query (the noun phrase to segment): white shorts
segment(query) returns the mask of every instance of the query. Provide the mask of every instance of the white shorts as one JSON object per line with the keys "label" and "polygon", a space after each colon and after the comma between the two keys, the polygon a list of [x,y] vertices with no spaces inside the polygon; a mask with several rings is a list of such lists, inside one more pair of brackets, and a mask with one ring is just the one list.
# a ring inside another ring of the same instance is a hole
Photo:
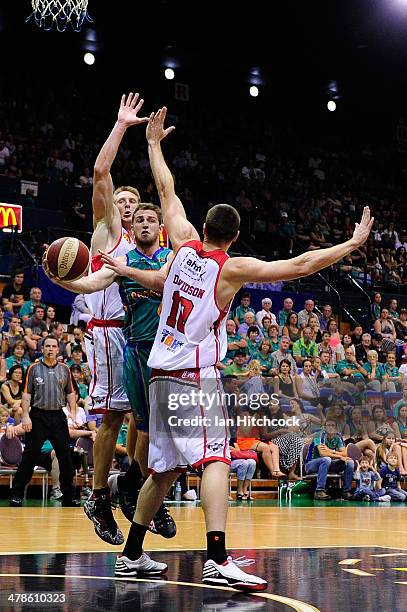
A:
{"label": "white shorts", "polygon": [[92,377],[89,389],[91,404],[90,413],[104,413],[108,411],[130,411],[129,401],[122,384],[123,361],[123,351],[125,340],[121,328],[113,326],[100,326],[104,322],[91,319],[87,327],[85,338],[89,366]]}
{"label": "white shorts", "polygon": [[230,465],[229,436],[227,411],[222,402],[220,375],[215,367],[172,371],[152,370],[149,388],[150,406],[150,437],[148,467],[151,473],[161,473],[169,471],[185,471],[188,465],[196,468],[212,461],[220,461]]}

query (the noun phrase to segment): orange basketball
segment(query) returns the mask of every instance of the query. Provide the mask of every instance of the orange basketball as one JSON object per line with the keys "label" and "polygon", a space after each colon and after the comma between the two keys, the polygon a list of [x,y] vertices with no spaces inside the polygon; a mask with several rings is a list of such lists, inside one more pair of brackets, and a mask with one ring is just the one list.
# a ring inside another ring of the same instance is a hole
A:
{"label": "orange basketball", "polygon": [[72,281],[80,278],[86,273],[89,264],[90,256],[88,247],[81,241],[76,238],[70,237],[63,237],[53,242],[49,247],[46,253],[45,262],[51,274],[61,280]]}

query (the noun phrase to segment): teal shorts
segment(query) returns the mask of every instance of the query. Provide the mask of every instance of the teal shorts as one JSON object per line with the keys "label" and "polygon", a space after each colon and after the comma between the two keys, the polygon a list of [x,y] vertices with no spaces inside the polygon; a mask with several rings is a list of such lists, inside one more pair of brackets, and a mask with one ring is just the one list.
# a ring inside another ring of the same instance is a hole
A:
{"label": "teal shorts", "polygon": [[152,342],[143,342],[137,343],[129,341],[125,346],[123,356],[123,386],[126,392],[137,426],[138,430],[148,432],[149,428],[149,382],[151,370],[147,365],[148,360],[153,344]]}

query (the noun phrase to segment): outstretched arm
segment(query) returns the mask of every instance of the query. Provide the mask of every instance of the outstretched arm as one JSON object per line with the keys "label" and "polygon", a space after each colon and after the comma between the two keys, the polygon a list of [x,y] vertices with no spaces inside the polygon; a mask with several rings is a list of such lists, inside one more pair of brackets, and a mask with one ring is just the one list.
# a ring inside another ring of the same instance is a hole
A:
{"label": "outstretched arm", "polygon": [[[46,252],[43,259],[43,269],[51,281],[68,290],[77,293],[84,294],[88,294],[105,289],[111,285],[116,280],[117,276],[114,271],[103,266],[100,270],[83,277],[77,280],[71,281],[64,281],[57,278],[50,272],[46,260]],[[125,256],[118,258],[125,262],[126,260]]]}
{"label": "outstretched arm", "polygon": [[161,204],[163,215],[163,222],[167,231],[173,247],[175,251],[180,245],[189,240],[199,240],[199,235],[191,223],[187,220],[184,208],[180,200],[175,193],[173,177],[165,161],[161,148],[161,141],[176,128],[173,126],[164,129],[164,125],[167,109],[164,107],[156,113],[151,113],[148,123],[146,133],[150,163]]}
{"label": "outstretched arm", "polygon": [[116,276],[125,277],[132,279],[149,289],[162,293],[164,285],[172,259],[174,255],[171,253],[168,258],[166,264],[159,270],[141,270],[127,265],[125,257],[113,258],[107,253],[100,251],[102,260],[105,264],[104,267],[114,272]]}
{"label": "outstretched arm", "polygon": [[225,264],[222,271],[222,278],[235,288],[240,286],[245,282],[273,282],[279,280],[290,280],[310,275],[322,269],[331,265],[352,252],[366,241],[370,233],[375,218],[370,218],[370,209],[365,206],[360,224],[356,224],[353,236],[350,240],[332,247],[304,253],[297,257],[291,259],[272,262],[264,262],[253,258],[239,257],[229,259]]}
{"label": "outstretched arm", "polygon": [[137,114],[145,101],[142,98],[139,102],[139,94],[130,93],[127,97],[124,94],[122,97],[117,120],[112,131],[103,146],[96,160],[94,168],[93,198],[92,200],[94,223],[95,227],[102,219],[106,219],[107,225],[112,219],[114,214],[113,195],[113,184],[110,171],[123,137],[128,127],[149,121],[147,117],[138,117]]}

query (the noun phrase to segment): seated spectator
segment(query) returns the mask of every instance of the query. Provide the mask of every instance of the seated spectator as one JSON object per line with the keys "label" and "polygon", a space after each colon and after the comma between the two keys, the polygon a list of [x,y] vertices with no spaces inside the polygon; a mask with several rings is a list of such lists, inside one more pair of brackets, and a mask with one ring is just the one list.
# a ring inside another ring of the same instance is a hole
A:
{"label": "seated spectator", "polygon": [[251,450],[245,451],[241,451],[236,443],[230,445],[231,461],[230,471],[237,474],[237,490],[236,497],[237,501],[252,501],[253,497],[250,496],[249,489],[250,483],[254,476],[256,471],[258,458],[257,453]]}
{"label": "seated spectator", "polygon": [[303,329],[304,328],[309,326],[309,320],[310,314],[314,312],[313,310],[314,308],[314,301],[310,299],[309,299],[305,301],[304,305],[304,309],[299,312],[298,315],[298,323],[299,327]]}
{"label": "seated spectator", "polygon": [[256,313],[256,321],[258,326],[261,327],[263,326],[263,318],[266,317],[270,318],[273,324],[277,324],[276,316],[271,312],[272,304],[272,300],[269,298],[264,298],[261,303],[262,305],[262,309]]}
{"label": "seated spectator", "polygon": [[393,321],[395,326],[396,334],[396,340],[400,340],[401,342],[406,343],[407,341],[407,308],[402,307],[400,310],[399,319]]}
{"label": "seated spectator", "polygon": [[48,332],[48,329],[44,319],[45,315],[45,310],[42,305],[34,306],[33,316],[24,320],[23,323],[23,329],[31,329],[30,339],[36,342],[46,336]]}
{"label": "seated spectator", "polygon": [[46,307],[44,320],[47,327],[48,333],[53,333],[51,332],[50,331],[50,325],[56,321],[56,311],[54,307],[50,305]]}
{"label": "seated spectator", "polygon": [[84,358],[83,360],[87,362],[87,357],[86,346],[84,336],[84,331],[78,326],[76,326],[73,331],[74,341],[69,343],[66,345],[68,356],[72,356],[72,351],[74,347],[80,346],[82,350]]}
{"label": "seated spectator", "polygon": [[231,376],[236,376],[241,380],[245,380],[248,374],[247,363],[247,352],[240,350],[236,350],[234,358],[232,364],[226,367],[223,371],[224,377]]}
{"label": "seated spectator", "polygon": [[373,298],[370,310],[371,312],[371,321],[373,325],[376,320],[380,319],[382,298],[381,293],[377,292],[373,293]]}
{"label": "seated spectator", "polygon": [[21,401],[23,389],[24,371],[21,365],[16,365],[11,367],[7,375],[7,380],[1,386],[1,403],[7,410],[9,415],[14,419],[14,423],[16,424],[20,423],[22,412],[21,405]]}
{"label": "seated spectator", "polygon": [[348,347],[352,349],[352,350],[355,355],[355,347],[353,343],[352,338],[350,334],[345,333],[342,338],[342,342],[337,345],[335,351],[336,349],[336,360],[338,361],[342,361],[345,357],[345,351]]}
{"label": "seated spectator", "polygon": [[263,442],[260,439],[260,432],[258,426],[246,425],[239,425],[237,433],[237,447],[242,451],[253,450],[260,454],[271,476],[278,478],[285,476],[285,474],[280,470],[279,459],[279,448],[275,444]]}
{"label": "seated spectator", "polygon": [[344,405],[338,402],[331,405],[328,409],[326,415],[326,420],[331,419],[335,420],[336,426],[336,431],[343,437],[345,432],[346,424],[346,418]]}
{"label": "seated spectator", "polygon": [[360,344],[361,344],[362,340],[363,332],[363,328],[360,324],[356,324],[350,335],[352,339],[352,343],[355,347]]}
{"label": "seated spectator", "polygon": [[241,337],[247,339],[248,329],[255,326],[258,331],[258,341],[264,336],[258,327],[257,327],[254,313],[249,312],[244,315],[244,323],[241,324],[238,329],[237,332]]}
{"label": "seated spectator", "polygon": [[407,500],[407,492],[401,489],[401,476],[398,464],[398,458],[396,452],[388,452],[386,460],[387,458],[386,464],[382,466],[380,470],[381,486],[386,495],[390,496],[392,501],[400,501],[402,502]]}
{"label": "seated spectator", "polygon": [[18,316],[13,315],[9,321],[9,328],[7,332],[3,334],[3,339],[5,343],[4,352],[6,356],[10,356],[12,353],[15,344],[17,340],[24,340],[25,333],[20,320]]}
{"label": "seated spectator", "polygon": [[283,304],[283,309],[278,312],[277,317],[277,321],[280,327],[282,328],[286,324],[288,316],[292,311],[294,304],[292,299],[290,298],[285,298]]}
{"label": "seated spectator", "polygon": [[0,334],[2,334],[8,331],[9,324],[9,320],[4,317],[4,313],[2,308],[0,306]]}
{"label": "seated spectator", "polygon": [[1,384],[6,381],[7,375],[6,360],[1,354],[0,357],[0,384]]}
{"label": "seated spectator", "polygon": [[302,366],[305,359],[308,359],[313,357],[318,356],[318,349],[316,343],[311,339],[312,334],[311,330],[308,326],[303,329],[303,334],[301,338],[294,343],[292,349],[294,358],[298,366]]}
{"label": "seated spectator", "polygon": [[403,440],[407,438],[407,403],[403,403],[396,408],[398,401],[394,409],[395,422],[394,420],[393,424],[393,428],[395,432],[398,439]]}
{"label": "seated spectator", "polygon": [[24,321],[33,316],[34,312],[34,306],[42,306],[45,311],[46,306],[41,302],[42,298],[42,293],[41,289],[37,287],[33,287],[30,291],[30,299],[23,304],[20,309],[19,314],[20,318]]}
{"label": "seated spectator", "polygon": [[373,349],[378,353],[378,359],[380,363],[385,363],[386,361],[387,356],[387,352],[389,348],[385,346],[384,340],[382,335],[380,334],[375,333],[372,340]]}
{"label": "seated spectator", "polygon": [[71,352],[71,359],[66,362],[66,364],[69,368],[73,365],[78,365],[81,369],[83,376],[85,384],[89,384],[91,376],[89,366],[87,362],[83,360],[86,357],[83,352],[80,344],[74,346]]}
{"label": "seated spectator", "polygon": [[297,377],[291,375],[291,365],[290,361],[286,359],[282,359],[279,364],[278,375],[273,378],[274,392],[279,398],[288,400],[294,398],[299,399],[299,394],[297,382]]}
{"label": "seated spectator", "polygon": [[387,434],[391,434],[395,436],[394,430],[390,421],[386,414],[384,408],[380,405],[375,405],[372,409],[371,414],[371,418],[368,422],[367,427],[368,434],[371,439],[377,443],[380,443],[386,438]]}
{"label": "seated spectator", "polygon": [[358,381],[364,381],[365,371],[361,365],[357,361],[353,350],[350,347],[345,350],[345,358],[337,363],[336,368],[336,372],[340,374],[341,379],[343,379],[349,382],[354,383]]}
{"label": "seated spectator", "polygon": [[396,365],[396,354],[393,352],[388,352],[387,354],[386,363],[382,365],[383,370],[382,379],[382,390],[384,391],[395,392],[400,390],[402,385],[403,379],[403,374],[400,373],[399,369]]}
{"label": "seated spectator", "polygon": [[301,338],[301,330],[298,325],[298,316],[296,312],[292,312],[288,314],[286,324],[283,326],[282,333],[283,336],[288,336],[290,339],[290,348],[297,341]]}
{"label": "seated spectator", "polygon": [[320,326],[321,332],[323,332],[327,330],[328,324],[329,322],[332,318],[332,306],[328,304],[327,304],[323,306],[322,311],[322,315],[319,316]]}
{"label": "seated spectator", "polygon": [[330,345],[332,349],[336,352],[336,348],[341,341],[340,335],[338,330],[337,323],[335,319],[330,319],[327,326],[327,330],[330,334]]}
{"label": "seated spectator", "polygon": [[388,431],[376,449],[376,464],[379,470],[385,465],[387,464],[387,457],[390,452],[394,452],[397,457],[401,476],[407,476],[407,442],[397,442],[395,433],[392,431]]}
{"label": "seated spectator", "polygon": [[56,321],[50,324],[49,333],[58,339],[59,343],[59,351],[58,360],[67,360],[68,358],[67,344],[63,341],[64,333],[64,325]]}
{"label": "seated spectator", "polygon": [[273,366],[272,347],[273,349],[270,339],[262,339],[258,346],[258,350],[253,354],[253,358],[259,361],[263,376],[268,376]]}
{"label": "seated spectator", "polygon": [[388,309],[384,307],[381,311],[380,318],[374,322],[374,329],[377,334],[381,334],[383,340],[387,340],[389,342],[385,346],[385,350],[390,350],[390,348],[394,346],[396,339],[396,333],[393,320],[390,318]]}
{"label": "seated spectator", "polygon": [[324,403],[320,396],[320,390],[318,386],[317,382],[315,378],[312,374],[312,363],[311,359],[306,358],[303,363],[303,369],[302,373],[298,376],[298,391],[300,399],[306,400],[317,406]]}
{"label": "seated spectator", "polygon": [[344,472],[344,484],[342,498],[346,500],[352,499],[351,488],[354,466],[354,462],[347,457],[346,450],[341,437],[336,432],[336,425],[334,419],[326,419],[323,433],[316,433],[309,447],[305,463],[305,470],[307,474],[317,472],[317,484],[314,499],[321,501],[330,501],[331,497],[326,492],[326,484],[328,473],[331,471],[337,473]]}
{"label": "seated spectator", "polygon": [[376,391],[382,391],[382,380],[384,374],[383,365],[378,362],[378,353],[374,350],[369,350],[367,353],[368,360],[363,366],[362,372],[365,377],[367,381],[367,388]]}
{"label": "seated spectator", "polygon": [[373,441],[369,437],[367,429],[367,424],[363,418],[361,406],[355,406],[350,408],[348,412],[344,432],[345,444],[354,443],[361,451],[364,454],[372,461],[374,461],[376,447]]}
{"label": "seated spectator", "polygon": [[14,365],[21,365],[24,371],[24,375],[26,374],[27,370],[31,363],[30,361],[24,358],[26,350],[26,344],[24,340],[19,340],[15,342],[11,356],[6,358],[6,367],[7,373]]}
{"label": "seated spectator", "polygon": [[92,317],[91,313],[86,304],[86,299],[84,294],[78,294],[75,299],[72,305],[72,310],[70,320],[70,324],[77,326],[80,321],[84,321],[86,324]]}
{"label": "seated spectator", "polygon": [[327,330],[322,333],[322,340],[317,346],[319,355],[321,356],[322,352],[328,352],[329,356],[328,364],[333,366],[336,362],[335,354],[330,344],[331,335]]}
{"label": "seated spectator", "polygon": [[[247,349],[249,356],[249,358],[253,358],[256,353],[258,352],[259,348],[259,330],[257,326],[250,326],[247,331],[246,342],[247,340]],[[271,342],[270,345],[270,352],[271,350]]]}
{"label": "seated spectator", "polygon": [[403,394],[401,399],[396,402],[393,409],[394,411],[394,415],[395,417],[397,412],[402,406],[407,405],[407,381],[405,381],[402,386],[402,392]]}
{"label": "seated spectator", "polygon": [[323,350],[319,355],[321,362],[321,372],[322,380],[317,383],[320,385],[325,386],[337,381],[340,377],[339,373],[336,372],[335,366],[331,364],[331,353],[327,350]]}
{"label": "seated spectator", "polygon": [[271,343],[272,348],[272,352],[274,352],[278,350],[279,346],[279,334],[278,336],[279,329],[278,325],[274,324],[271,324],[265,333],[265,339],[269,339]]}
{"label": "seated spectator", "polygon": [[395,298],[389,300],[388,314],[390,318],[394,321],[398,319],[399,319],[399,315],[398,308],[399,310],[397,299],[393,299]]}
{"label": "seated spectator", "polygon": [[247,348],[247,343],[246,339],[242,338],[236,331],[236,325],[232,318],[226,321],[227,345],[227,351],[224,360],[217,366],[222,369],[232,364],[235,354],[237,350],[242,350]]}
{"label": "seated spectator", "polygon": [[318,344],[322,341],[322,334],[319,326],[320,325],[319,320],[319,319],[316,314],[310,314],[309,319],[309,326],[311,330],[311,340]]}
{"label": "seated spectator", "polygon": [[29,290],[24,285],[24,271],[18,268],[13,274],[9,283],[4,286],[2,293],[2,302],[4,310],[9,313],[14,314],[18,313],[21,307],[24,303],[24,301],[29,300]]}
{"label": "seated spectator", "polygon": [[88,411],[89,395],[88,386],[82,382],[83,378],[82,370],[80,365],[73,364],[70,368],[71,373],[73,378],[76,383],[78,390],[79,396],[78,405],[84,408],[87,413]]}
{"label": "seated spectator", "polygon": [[364,333],[362,336],[362,343],[355,346],[355,354],[357,362],[363,365],[367,360],[367,355],[368,351],[372,349],[372,341],[370,333]]}
{"label": "seated spectator", "polygon": [[249,312],[253,313],[253,320],[251,324],[255,324],[255,313],[254,309],[250,307],[250,293],[244,292],[241,297],[241,301],[240,305],[236,307],[234,318],[237,330],[245,321],[245,315]]}
{"label": "seated spectator", "polygon": [[273,353],[271,356],[273,360],[273,370],[275,371],[275,375],[277,375],[279,370],[279,366],[282,360],[286,359],[290,362],[291,366],[291,371],[293,375],[298,375],[298,369],[295,361],[293,357],[289,351],[289,345],[290,341],[288,336],[282,336],[280,340],[279,349]]}
{"label": "seated spectator", "polygon": [[128,428],[129,415],[125,415],[124,421],[119,431],[118,437],[116,442],[115,453],[115,459],[117,462],[122,473],[123,472],[127,472],[130,466],[130,461],[127,452],[126,448]]}
{"label": "seated spectator", "polygon": [[357,468],[354,474],[354,477],[358,484],[353,496],[353,500],[358,500],[382,502],[390,501],[390,496],[383,494],[384,492],[380,490],[375,490],[375,483],[380,480],[380,475],[372,466],[369,458],[362,456],[357,464]]}

